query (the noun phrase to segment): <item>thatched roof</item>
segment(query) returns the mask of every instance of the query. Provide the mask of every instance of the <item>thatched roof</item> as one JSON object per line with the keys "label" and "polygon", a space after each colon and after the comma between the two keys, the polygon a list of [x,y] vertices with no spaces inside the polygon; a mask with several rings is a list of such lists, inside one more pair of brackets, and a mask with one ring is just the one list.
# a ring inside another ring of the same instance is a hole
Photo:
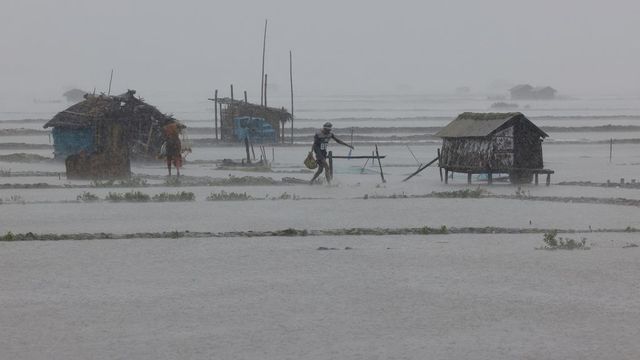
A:
{"label": "thatched roof", "polygon": [[161,125],[174,119],[170,116],[164,115],[156,108],[146,103],[141,99],[135,97],[135,90],[130,90],[125,93],[117,96],[113,95],[112,96],[103,94],[97,95],[86,94],[84,100],[58,113],[48,122],[42,127],[58,127],[76,129],[91,127],[98,119],[106,119],[124,121],[136,119],[139,120],[152,121]]}
{"label": "thatched roof", "polygon": [[217,98],[218,103],[219,103],[235,107],[248,112],[259,113],[269,113],[279,118],[283,122],[290,120],[292,116],[285,108],[278,108],[262,106],[257,104],[250,103],[239,100],[228,98]]}
{"label": "thatched roof", "polygon": [[529,120],[521,112],[499,113],[476,113],[466,112],[461,114],[444,128],[434,135],[442,138],[457,137],[485,137],[499,130],[508,126],[508,124],[517,121],[522,121],[536,131],[543,137],[549,136],[545,133]]}

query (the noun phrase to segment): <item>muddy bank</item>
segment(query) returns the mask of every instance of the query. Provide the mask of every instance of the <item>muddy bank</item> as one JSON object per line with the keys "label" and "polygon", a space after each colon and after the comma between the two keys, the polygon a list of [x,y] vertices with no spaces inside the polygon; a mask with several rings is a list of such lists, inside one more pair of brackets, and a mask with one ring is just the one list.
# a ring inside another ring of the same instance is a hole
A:
{"label": "muddy bank", "polygon": [[0,143],[0,149],[3,150],[25,150],[23,149],[36,150],[49,149],[53,150],[53,145],[47,144],[40,144],[18,143]]}
{"label": "muddy bank", "polygon": [[0,170],[0,177],[60,177],[58,178],[65,177],[66,179],[66,172],[58,172],[36,171],[20,171],[4,170]]}
{"label": "muddy bank", "polygon": [[318,230],[296,229],[292,228],[270,231],[245,231],[223,232],[200,232],[182,231],[160,232],[146,232],[122,234],[112,233],[85,233],[63,234],[39,234],[30,232],[14,234],[10,231],[0,237],[0,241],[46,241],[69,240],[108,240],[125,239],[198,238],[235,237],[295,237],[318,236],[359,236],[363,235],[374,236],[403,235],[432,235],[465,234],[541,234],[553,232],[560,234],[597,233],[637,233],[640,229],[628,227],[623,229],[596,229],[592,230],[582,229],[558,229],[483,227],[455,227],[449,228],[444,225],[438,228],[425,227],[411,228],[353,228]]}
{"label": "muddy bank", "polygon": [[620,188],[635,189],[640,189],[640,182],[636,181],[637,182],[623,182],[625,183],[617,182],[610,182],[600,183],[588,181],[566,181],[557,183],[557,185],[579,186],[592,187]]}
{"label": "muddy bank", "polygon": [[[226,178],[198,177],[181,176],[180,179],[173,178],[168,178],[165,176],[148,176],[148,177],[126,180],[97,180],[87,184],[72,184],[56,185],[45,183],[26,184],[16,183],[10,183],[0,184],[0,189],[26,189],[37,188],[41,189],[54,188],[80,189],[95,188],[134,188],[157,187],[175,187],[224,186],[273,186],[299,184],[308,184],[308,181],[287,177],[277,180],[270,177],[260,176],[230,176]],[[145,179],[151,179],[164,180],[164,183],[148,183]]]}
{"label": "muddy bank", "polygon": [[55,159],[35,154],[25,153],[12,153],[14,154],[0,155],[0,161],[5,162],[29,163],[48,162],[54,161]]}
{"label": "muddy bank", "polygon": [[379,195],[365,195],[357,199],[369,199],[373,200],[380,199],[404,199],[427,198],[445,198],[468,199],[495,199],[550,202],[573,203],[597,204],[640,207],[640,200],[623,198],[576,197],[546,196],[514,195],[498,195],[492,194],[483,189],[477,189],[475,190],[468,189],[464,190],[445,192],[434,192],[427,194],[420,195],[396,194],[383,196]]}
{"label": "muddy bank", "polygon": [[21,128],[16,128],[18,129],[0,129],[0,136],[23,136],[44,135],[50,135],[52,131],[45,130],[41,130]]}

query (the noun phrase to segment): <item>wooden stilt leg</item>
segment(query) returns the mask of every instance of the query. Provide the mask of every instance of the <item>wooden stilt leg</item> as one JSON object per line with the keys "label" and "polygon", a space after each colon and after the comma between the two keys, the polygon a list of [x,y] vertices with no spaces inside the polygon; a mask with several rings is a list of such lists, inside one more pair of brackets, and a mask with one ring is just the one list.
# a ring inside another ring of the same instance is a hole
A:
{"label": "wooden stilt leg", "polygon": [[546,181],[546,186],[549,186],[550,184],[550,175],[552,174],[547,174]]}
{"label": "wooden stilt leg", "polygon": [[468,184],[471,184],[472,178],[472,174],[470,171],[467,175],[467,180]]}
{"label": "wooden stilt leg", "polygon": [[445,168],[445,176],[444,180],[445,184],[448,184],[449,173],[448,169]]}
{"label": "wooden stilt leg", "polygon": [[538,185],[539,183],[539,174],[537,173],[536,172],[534,176],[535,178],[535,185]]}
{"label": "wooden stilt leg", "polygon": [[493,182],[492,176],[492,172],[489,172],[488,175],[488,183],[490,186]]}

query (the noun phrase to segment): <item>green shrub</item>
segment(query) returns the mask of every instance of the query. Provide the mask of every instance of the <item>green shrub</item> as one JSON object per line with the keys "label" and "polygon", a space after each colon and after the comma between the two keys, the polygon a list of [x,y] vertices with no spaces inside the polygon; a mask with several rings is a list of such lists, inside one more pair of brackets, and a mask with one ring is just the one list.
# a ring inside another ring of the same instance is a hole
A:
{"label": "green shrub", "polygon": [[174,194],[165,192],[158,194],[154,195],[152,199],[153,201],[162,202],[167,202],[190,201],[195,201],[195,196],[193,192],[181,191],[183,192],[178,192]]}
{"label": "green shrub", "polygon": [[96,195],[92,193],[88,192],[83,192],[83,194],[77,196],[77,200],[79,201],[88,202],[92,202],[99,201],[99,197]]}
{"label": "green shrub", "polygon": [[109,192],[105,199],[105,200],[117,202],[146,202],[151,200],[150,196],[139,191],[132,191],[125,193],[115,193]]}
{"label": "green shrub", "polygon": [[438,192],[432,192],[430,195],[434,197],[441,198],[479,198],[488,193],[487,191],[480,188],[474,189],[467,189],[454,191]]}
{"label": "green shrub", "polygon": [[211,193],[207,198],[208,201],[234,201],[247,200],[251,200],[254,198],[244,193],[240,193],[232,192],[228,193],[223,190],[218,193]]}
{"label": "green shrub", "polygon": [[543,236],[543,241],[546,245],[541,249],[552,250],[588,250],[591,248],[586,245],[586,238],[581,238],[580,241],[570,238],[557,237],[557,230],[552,231],[546,232]]}

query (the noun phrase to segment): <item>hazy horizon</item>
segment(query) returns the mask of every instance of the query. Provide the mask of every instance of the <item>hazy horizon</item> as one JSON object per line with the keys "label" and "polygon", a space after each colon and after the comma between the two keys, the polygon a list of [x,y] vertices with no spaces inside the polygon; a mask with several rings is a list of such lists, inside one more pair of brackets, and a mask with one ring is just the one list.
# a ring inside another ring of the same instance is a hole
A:
{"label": "hazy horizon", "polygon": [[204,99],[211,96],[216,88],[228,94],[229,84],[234,84],[238,98],[247,89],[250,100],[259,102],[262,35],[265,19],[269,20],[265,71],[269,76],[269,96],[286,96],[289,92],[289,49],[293,52],[294,86],[298,96],[323,96],[341,94],[453,94],[457,87],[468,86],[474,94],[504,93],[508,87],[520,83],[553,86],[562,95],[599,94],[640,95],[640,47],[634,45],[634,35],[640,32],[640,24],[636,18],[640,5],[630,1],[597,2],[593,1],[541,1],[533,2],[495,1],[421,2],[417,1],[383,2],[353,1],[345,3],[334,0],[310,3],[287,1],[228,3],[215,4],[207,1],[168,3],[143,0],[133,2],[118,0],[108,2],[66,0],[53,2],[41,0],[25,1],[5,0],[0,7],[0,44],[4,50],[0,62],[0,98],[59,98],[64,91],[75,87],[90,91],[106,91],[111,69],[115,71],[112,94],[131,88],[146,97],[189,97]]}

